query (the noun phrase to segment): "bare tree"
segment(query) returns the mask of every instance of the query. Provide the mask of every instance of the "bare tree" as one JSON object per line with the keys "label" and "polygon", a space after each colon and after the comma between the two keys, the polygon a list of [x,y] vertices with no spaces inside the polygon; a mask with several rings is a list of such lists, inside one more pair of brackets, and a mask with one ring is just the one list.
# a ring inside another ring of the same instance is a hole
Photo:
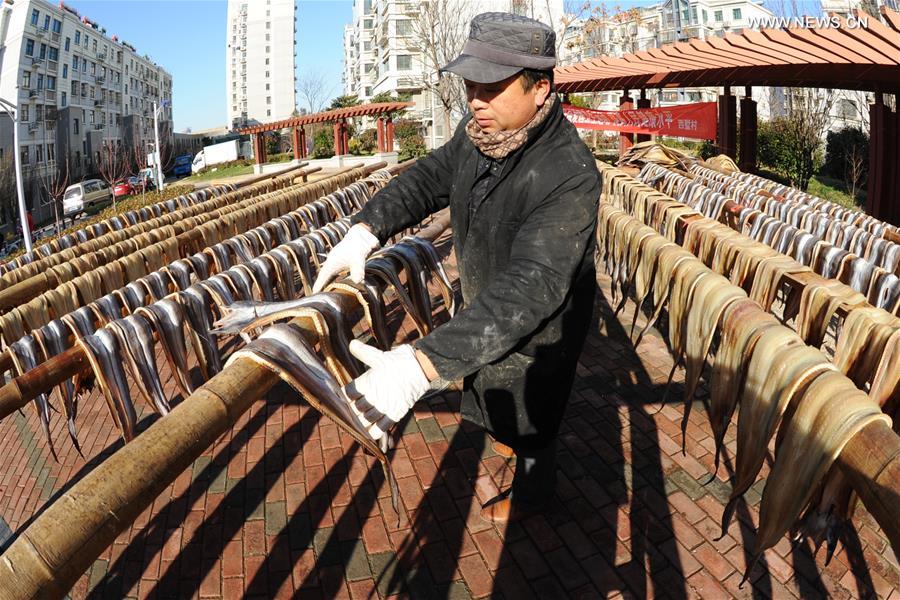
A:
{"label": "bare tree", "polygon": [[857,195],[866,183],[867,176],[866,159],[865,152],[860,144],[852,144],[847,157],[847,163],[845,169],[845,183],[852,198],[856,201]]}
{"label": "bare tree", "polygon": [[15,218],[17,198],[16,193],[16,177],[13,153],[16,150],[12,150],[2,157],[0,157],[0,223],[7,223],[12,224]]}
{"label": "bare tree", "polygon": [[325,76],[321,71],[315,70],[311,70],[300,76],[297,83],[297,91],[301,97],[305,102],[307,110],[311,113],[316,113],[322,111],[328,100],[331,96],[334,86],[327,86],[327,81]]}
{"label": "bare tree", "polygon": [[786,88],[786,117],[785,122],[793,147],[791,174],[792,184],[806,191],[810,180],[818,169],[819,152],[822,146],[823,138],[831,119],[831,112],[836,96],[834,90],[815,88]]}
{"label": "bare tree", "polygon": [[444,110],[445,131],[451,132],[451,116],[461,117],[468,110],[465,89],[461,78],[444,73],[439,73],[439,69],[457,57],[460,53],[468,36],[468,25],[472,11],[468,0],[432,0],[419,5],[418,18],[412,20],[413,36],[408,48],[417,52],[424,68],[422,86],[438,98]]}
{"label": "bare tree", "polygon": [[[130,170],[130,157],[126,149],[119,140],[106,139],[103,142],[99,151],[98,169],[102,178],[109,186],[113,186],[116,182],[127,176]],[[114,210],[116,205],[115,196],[113,193],[113,204]]]}
{"label": "bare tree", "polygon": [[73,165],[73,158],[68,152],[61,156],[57,156],[54,165],[49,165],[39,177],[39,182],[42,194],[53,207],[56,235],[60,234],[65,227],[65,220],[62,201],[66,189],[77,177]]}

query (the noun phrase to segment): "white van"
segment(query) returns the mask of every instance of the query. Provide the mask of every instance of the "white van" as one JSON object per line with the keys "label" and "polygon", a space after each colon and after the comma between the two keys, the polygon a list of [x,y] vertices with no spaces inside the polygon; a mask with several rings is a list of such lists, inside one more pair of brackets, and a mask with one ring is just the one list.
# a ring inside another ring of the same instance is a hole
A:
{"label": "white van", "polygon": [[92,207],[98,205],[112,202],[112,191],[103,180],[95,179],[91,179],[74,184],[66,188],[63,199],[64,216],[74,218],[79,214]]}

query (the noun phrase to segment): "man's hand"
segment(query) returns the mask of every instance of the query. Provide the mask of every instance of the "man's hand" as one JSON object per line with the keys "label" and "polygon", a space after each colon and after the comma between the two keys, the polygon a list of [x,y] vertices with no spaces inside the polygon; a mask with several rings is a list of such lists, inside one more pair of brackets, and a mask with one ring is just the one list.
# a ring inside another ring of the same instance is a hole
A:
{"label": "man's hand", "polygon": [[368,430],[371,437],[376,440],[380,439],[389,428],[404,417],[416,401],[430,389],[430,384],[417,358],[415,349],[409,345],[402,345],[385,352],[353,339],[350,343],[349,349],[354,356],[369,367],[367,371],[346,386],[345,390],[351,401],[351,407]]}
{"label": "man's hand", "polygon": [[378,238],[371,232],[367,226],[360,223],[351,227],[343,239],[328,253],[326,261],[322,265],[313,286],[312,293],[318,293],[342,271],[349,269],[349,279],[356,283],[362,283],[365,272],[365,260],[380,244]]}

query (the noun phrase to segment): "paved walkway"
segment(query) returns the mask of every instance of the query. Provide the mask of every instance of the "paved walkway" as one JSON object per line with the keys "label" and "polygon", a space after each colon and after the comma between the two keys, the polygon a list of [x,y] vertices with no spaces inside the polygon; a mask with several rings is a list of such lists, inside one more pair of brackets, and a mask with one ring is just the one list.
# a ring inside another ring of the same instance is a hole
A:
{"label": "paved walkway", "polygon": [[[660,337],[651,335],[635,350],[609,309],[607,284],[597,296],[597,315],[582,358],[559,443],[559,484],[552,510],[511,527],[498,527],[479,518],[480,506],[511,482],[511,462],[494,454],[483,432],[458,420],[458,393],[452,391],[418,404],[403,428],[392,462],[400,487],[400,515],[394,512],[380,467],[331,422],[308,407],[285,386],[277,386],[173,483],[101,557],[72,590],[71,598],[176,597],[367,598],[371,597],[456,598],[483,597],[522,598],[687,597],[720,598],[863,597],[900,599],[900,568],[876,524],[862,509],[832,562],[824,567],[824,552],[783,539],[751,572],[750,583],[739,587],[751,548],[762,483],[755,484],[727,534],[719,540],[719,519],[729,492],[726,468],[711,482],[713,444],[702,401],[695,404],[687,434],[687,456],[681,456],[681,403],[657,404],[672,361]],[[53,437],[61,454],[57,464],[47,452],[33,407],[0,423],[0,538],[22,529],[44,504],[121,445],[97,393],[82,405],[78,423],[86,458],[80,458],[65,437],[62,419],[55,419]],[[145,427],[156,418],[144,409],[140,426]],[[174,395],[174,384],[169,373],[165,388]],[[734,426],[727,439],[734,448]]]}

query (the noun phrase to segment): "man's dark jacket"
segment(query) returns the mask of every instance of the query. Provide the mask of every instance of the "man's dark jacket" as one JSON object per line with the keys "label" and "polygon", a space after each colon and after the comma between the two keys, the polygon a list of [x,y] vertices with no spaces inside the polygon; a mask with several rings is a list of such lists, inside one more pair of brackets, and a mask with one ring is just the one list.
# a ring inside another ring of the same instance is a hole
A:
{"label": "man's dark jacket", "polygon": [[475,186],[477,173],[486,160],[465,134],[465,121],[458,127],[452,140],[429,154],[379,192],[352,221],[369,224],[382,243],[398,231],[449,205],[464,306],[455,317],[415,344],[429,358],[444,381],[465,380],[462,415],[488,428],[498,439],[516,448],[541,448],[555,438],[571,387],[577,362],[591,319],[595,286],[592,256],[601,179],[591,154],[563,113],[558,100],[544,121],[529,132],[527,144],[498,163],[488,185]]}

